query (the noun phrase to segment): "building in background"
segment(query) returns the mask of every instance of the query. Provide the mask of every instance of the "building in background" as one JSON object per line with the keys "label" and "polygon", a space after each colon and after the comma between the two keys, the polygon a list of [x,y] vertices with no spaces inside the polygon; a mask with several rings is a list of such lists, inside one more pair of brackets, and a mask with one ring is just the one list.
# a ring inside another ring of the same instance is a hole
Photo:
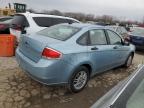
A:
{"label": "building in background", "polygon": [[26,12],[26,4],[14,3],[14,5],[12,9],[10,2],[8,5],[8,8],[7,6],[4,8],[0,8],[0,16],[8,16],[16,14],[14,13],[19,13]]}
{"label": "building in background", "polygon": [[14,15],[16,13],[15,9],[11,9],[6,7],[7,8],[2,9],[4,8],[0,8],[0,16],[7,16]]}

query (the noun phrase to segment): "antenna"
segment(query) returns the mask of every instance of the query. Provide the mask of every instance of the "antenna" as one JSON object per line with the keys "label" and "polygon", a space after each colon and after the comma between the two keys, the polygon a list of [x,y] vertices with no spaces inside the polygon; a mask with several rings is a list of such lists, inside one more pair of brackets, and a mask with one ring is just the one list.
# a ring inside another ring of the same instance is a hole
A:
{"label": "antenna", "polygon": [[12,4],[8,3],[9,7],[9,9],[11,9],[11,5]]}

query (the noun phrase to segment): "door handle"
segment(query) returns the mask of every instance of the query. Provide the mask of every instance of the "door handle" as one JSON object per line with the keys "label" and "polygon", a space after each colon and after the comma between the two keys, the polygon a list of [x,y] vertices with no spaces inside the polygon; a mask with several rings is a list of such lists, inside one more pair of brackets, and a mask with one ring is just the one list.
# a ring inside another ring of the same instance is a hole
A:
{"label": "door handle", "polygon": [[98,50],[98,48],[97,47],[93,47],[93,48],[90,49],[92,50]]}

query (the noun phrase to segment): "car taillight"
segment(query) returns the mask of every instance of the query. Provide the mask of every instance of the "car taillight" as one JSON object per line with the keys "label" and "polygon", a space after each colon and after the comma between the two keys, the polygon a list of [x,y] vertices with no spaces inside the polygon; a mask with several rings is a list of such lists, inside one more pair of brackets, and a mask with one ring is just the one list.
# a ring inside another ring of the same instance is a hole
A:
{"label": "car taillight", "polygon": [[22,29],[21,25],[17,24],[13,24],[9,27],[14,29],[20,31],[22,30]]}
{"label": "car taillight", "polygon": [[21,25],[16,25],[15,30],[21,31],[22,30]]}
{"label": "car taillight", "polygon": [[60,52],[50,48],[44,48],[43,53],[42,51],[42,56],[47,58],[50,59],[57,59],[61,57],[62,56],[62,52],[61,54]]}
{"label": "car taillight", "polygon": [[0,24],[0,29],[4,29],[6,26],[2,24]]}

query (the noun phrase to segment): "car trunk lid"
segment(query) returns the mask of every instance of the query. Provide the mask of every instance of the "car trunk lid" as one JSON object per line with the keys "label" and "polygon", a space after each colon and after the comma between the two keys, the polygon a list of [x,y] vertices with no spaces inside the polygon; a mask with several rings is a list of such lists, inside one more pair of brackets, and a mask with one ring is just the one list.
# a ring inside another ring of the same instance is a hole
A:
{"label": "car trunk lid", "polygon": [[52,44],[56,43],[54,44],[61,42],[61,41],[54,39],[46,37],[45,37],[38,35],[35,34],[34,36],[22,36],[21,39],[19,47],[20,51],[27,57],[32,60],[32,61],[37,62],[41,59],[43,50],[44,50],[44,48],[48,47],[48,45]]}

